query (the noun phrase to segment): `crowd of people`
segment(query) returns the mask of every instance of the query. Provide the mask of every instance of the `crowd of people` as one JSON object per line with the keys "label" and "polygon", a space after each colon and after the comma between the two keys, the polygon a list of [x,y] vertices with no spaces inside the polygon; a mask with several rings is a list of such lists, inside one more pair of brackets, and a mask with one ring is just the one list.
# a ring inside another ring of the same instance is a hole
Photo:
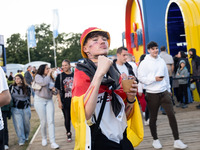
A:
{"label": "crowd of people", "polygon": [[[81,36],[80,42],[81,46],[81,53],[84,59],[84,63],[78,63],[74,71],[71,68],[70,61],[66,59],[62,61],[62,70],[58,69],[52,69],[46,64],[40,65],[38,69],[33,66],[28,66],[25,73],[18,72],[14,77],[11,71],[8,80],[14,82],[8,87],[5,76],[0,67],[0,108],[2,107],[0,114],[0,150],[9,149],[9,139],[8,134],[7,119],[12,117],[13,123],[18,139],[19,146],[23,145],[29,140],[31,111],[31,95],[34,99],[34,107],[38,115],[40,121],[42,138],[41,145],[47,147],[47,124],[49,140],[52,149],[58,149],[59,145],[56,142],[55,131],[54,106],[53,95],[55,95],[59,107],[62,111],[64,119],[64,125],[66,132],[67,141],[72,142],[71,121],[76,131],[75,149],[85,149],[100,150],[104,149],[115,150],[133,150],[143,139],[144,134],[143,127],[142,114],[144,117],[144,125],[149,125],[153,141],[152,146],[156,149],[161,149],[162,145],[158,137],[156,124],[159,109],[161,109],[168,117],[174,140],[174,148],[184,149],[188,146],[182,142],[179,137],[178,125],[175,117],[173,105],[186,109],[192,101],[192,93],[189,86],[195,82],[198,93],[200,93],[200,58],[196,55],[196,51],[193,47],[189,51],[189,55],[191,59],[191,68],[188,59],[189,59],[185,52],[180,51],[174,58],[168,54],[164,46],[161,47],[159,52],[158,44],[153,41],[149,42],[147,46],[148,54],[145,54],[140,57],[139,63],[135,63],[135,59],[133,55],[128,53],[127,48],[121,47],[117,49],[116,59],[112,60],[107,57],[110,44],[110,33],[94,26],[85,30]],[[200,105],[196,106],[199,110]]]}

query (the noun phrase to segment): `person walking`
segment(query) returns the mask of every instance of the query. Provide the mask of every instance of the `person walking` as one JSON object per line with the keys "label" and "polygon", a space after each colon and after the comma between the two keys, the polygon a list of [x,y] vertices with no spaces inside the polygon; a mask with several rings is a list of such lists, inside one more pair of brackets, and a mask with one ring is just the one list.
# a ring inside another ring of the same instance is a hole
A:
{"label": "person walking", "polygon": [[0,66],[0,149],[3,150],[4,150],[4,133],[3,135],[4,129],[4,125],[1,109],[1,107],[10,103],[11,97],[10,95],[8,86],[4,71],[3,70]]}
{"label": "person walking", "polygon": [[15,80],[13,84],[9,87],[12,99],[12,108],[11,108],[13,124],[18,138],[18,142],[19,146],[21,146],[25,144],[25,141],[28,141],[29,138],[30,128],[31,111],[30,106],[30,96],[31,92],[30,88],[26,83],[24,78],[21,74],[17,74],[15,77]]}
{"label": "person walking", "polygon": [[[195,82],[196,84],[197,91],[199,95],[200,98],[200,57],[196,55],[196,49],[192,48],[189,50],[190,59],[191,57],[192,61],[191,60],[192,67],[192,75],[191,82]],[[199,109],[200,109],[200,104],[196,106],[198,110]]]}
{"label": "person walking", "polygon": [[[175,77],[177,78],[181,78],[179,79],[178,80],[179,84],[178,93],[178,97],[177,97],[179,102],[180,102],[178,106],[177,107],[187,108],[188,106],[187,107],[188,101],[188,94],[187,89],[188,81],[189,73],[186,67],[186,62],[183,60],[182,60],[178,63],[180,64],[176,74]],[[183,102],[183,94],[185,97],[185,102]],[[184,79],[181,79],[182,78]]]}
{"label": "person walking", "polygon": [[62,110],[64,117],[64,124],[66,129],[67,141],[70,142],[71,142],[72,138],[71,127],[71,119],[70,110],[72,94],[71,88],[72,90],[73,78],[74,74],[75,73],[71,72],[71,68],[70,61],[66,59],[64,61],[63,59],[62,66],[63,72],[57,76],[55,84],[55,86],[58,90],[57,98],[58,100],[58,105],[61,110],[62,108]]}
{"label": "person walking", "polygon": [[48,129],[49,137],[52,149],[58,149],[59,147],[59,146],[55,141],[55,132],[54,113],[54,104],[52,98],[52,85],[53,79],[51,78],[51,74],[52,70],[49,68],[47,64],[44,64],[39,66],[37,73],[35,77],[35,82],[41,86],[41,89],[39,90],[35,90],[34,106],[37,113],[39,117],[40,121],[42,138],[42,146],[46,146],[47,144],[47,135],[46,128],[47,130],[46,124],[48,124]]}
{"label": "person walking", "polygon": [[[97,150],[107,149],[112,150],[134,150],[133,146],[137,145],[143,140],[143,126],[138,103],[135,99],[137,91],[137,82],[133,81],[128,93],[123,92],[121,85],[121,79],[120,75],[112,65],[112,61],[107,57],[110,43],[110,35],[108,32],[96,27],[92,27],[85,30],[81,36],[80,42],[81,44],[81,53],[84,59],[84,63],[78,63],[74,75],[74,79],[72,91],[71,117],[76,133],[75,149],[78,150],[88,149]],[[128,125],[127,120],[130,121]],[[136,128],[133,127],[137,124]],[[135,133],[132,129],[135,129]]]}
{"label": "person walking", "polygon": [[31,86],[33,80],[32,73],[32,66],[29,65],[27,68],[27,70],[24,75],[25,80],[28,85]]}
{"label": "person walking", "polygon": [[163,147],[162,146],[159,139],[158,140],[157,130],[157,126],[156,124],[159,107],[162,106],[164,109],[168,117],[170,126],[171,127],[174,138],[174,148],[178,148],[183,149],[187,147],[179,138],[179,135],[177,123],[174,113],[173,106],[171,99],[171,94],[169,81],[169,77],[167,67],[163,59],[162,60],[158,54],[159,51],[157,42],[152,41],[151,42],[147,44],[148,53],[149,53],[145,58],[140,64],[138,70],[138,78],[140,82],[144,84],[144,88],[146,89],[146,98],[147,104],[150,114],[150,123],[149,125],[152,137],[153,137],[153,141],[152,146],[156,149],[160,149]]}

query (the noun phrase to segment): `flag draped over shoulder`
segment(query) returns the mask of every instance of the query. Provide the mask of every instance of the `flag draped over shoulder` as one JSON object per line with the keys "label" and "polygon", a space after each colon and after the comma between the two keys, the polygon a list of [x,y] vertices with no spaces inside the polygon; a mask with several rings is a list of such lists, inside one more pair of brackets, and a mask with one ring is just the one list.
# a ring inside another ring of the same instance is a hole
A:
{"label": "flag draped over shoulder", "polygon": [[36,43],[35,34],[35,29],[34,25],[32,25],[28,28],[27,35],[28,43],[28,47],[31,48],[36,47]]}
{"label": "flag draped over shoulder", "polygon": [[53,11],[53,36],[55,39],[58,35],[59,19],[58,11],[59,10],[55,9]]}
{"label": "flag draped over shoulder", "polygon": [[[91,135],[90,128],[87,123],[85,116],[84,103],[84,97],[86,92],[89,87],[91,82],[91,78],[82,70],[77,69],[78,67],[75,70],[73,87],[72,90],[71,114],[71,117],[72,123],[75,129],[75,145],[74,150],[90,150],[91,148]],[[142,121],[141,114],[138,102],[136,101],[134,104],[134,114],[130,118],[127,123],[128,127],[127,128],[127,136],[128,138],[132,143],[134,147],[138,145],[143,139],[144,134],[143,131],[143,125]],[[123,91],[121,87],[120,89],[116,89],[114,92],[119,95],[124,99],[126,98],[126,94]],[[108,92],[105,85],[101,85],[100,88],[99,93],[106,92]]]}

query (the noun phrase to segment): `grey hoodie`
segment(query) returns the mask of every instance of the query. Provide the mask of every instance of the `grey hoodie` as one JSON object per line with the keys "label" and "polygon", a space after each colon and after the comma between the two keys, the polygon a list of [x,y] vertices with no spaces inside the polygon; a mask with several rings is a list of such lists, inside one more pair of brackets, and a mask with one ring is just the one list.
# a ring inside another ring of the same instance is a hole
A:
{"label": "grey hoodie", "polygon": [[35,76],[35,82],[42,86],[43,87],[39,90],[35,90],[35,94],[40,97],[47,99],[52,99],[52,93],[50,89],[49,90],[49,85],[51,81],[51,80],[50,76],[42,76],[38,74]]}

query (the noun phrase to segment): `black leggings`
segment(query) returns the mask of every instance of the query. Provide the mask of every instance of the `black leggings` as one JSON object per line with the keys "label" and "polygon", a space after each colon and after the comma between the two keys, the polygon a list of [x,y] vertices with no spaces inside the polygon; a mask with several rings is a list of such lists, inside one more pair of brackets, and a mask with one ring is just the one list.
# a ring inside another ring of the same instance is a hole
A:
{"label": "black leggings", "polygon": [[149,127],[150,125],[150,130],[154,140],[158,139],[157,132],[157,128],[156,124],[159,107],[162,106],[164,109],[168,117],[169,123],[172,130],[173,135],[175,140],[179,139],[179,136],[177,122],[174,114],[173,105],[172,103],[170,93],[169,95],[168,91],[164,91],[166,92],[151,94],[153,93],[146,93],[146,99],[148,107],[150,114],[150,122]]}
{"label": "black leggings", "polygon": [[64,117],[64,123],[67,133],[70,132],[71,132],[71,121],[70,110],[71,102],[71,98],[67,98],[67,99],[62,100],[63,109],[62,110]]}

